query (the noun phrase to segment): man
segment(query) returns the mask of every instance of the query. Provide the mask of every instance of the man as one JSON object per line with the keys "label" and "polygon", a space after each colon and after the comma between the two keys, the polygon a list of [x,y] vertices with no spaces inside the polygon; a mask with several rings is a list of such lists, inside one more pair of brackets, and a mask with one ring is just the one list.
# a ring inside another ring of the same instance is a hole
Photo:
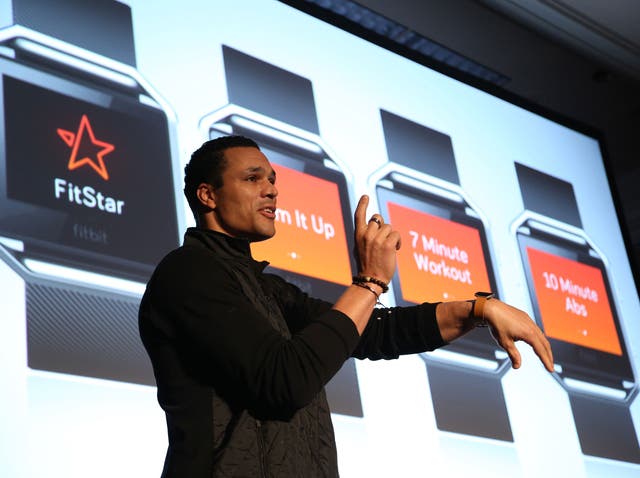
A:
{"label": "man", "polygon": [[367,196],[361,198],[355,212],[355,242],[359,274],[334,305],[311,298],[275,275],[262,273],[266,264],[251,259],[249,243],[268,239],[275,234],[276,174],[257,144],[246,137],[228,136],[207,142],[193,154],[185,170],[185,194],[198,224],[186,232],[183,246],[162,259],[149,283],[140,307],[140,334],[152,361],[158,388],[158,401],[166,413],[169,445],[162,477],[334,477],[338,475],[335,443],[329,410],[323,388],[349,357],[378,359],[431,350],[452,341],[486,320],[499,344],[507,351],[516,369],[522,361],[513,341],[523,340],[530,344],[550,372],[554,364],[547,339],[526,314],[495,299],[483,303],[484,310],[473,313],[474,302],[452,302],[391,309],[373,308],[393,276],[401,236],[376,213],[366,222]]}

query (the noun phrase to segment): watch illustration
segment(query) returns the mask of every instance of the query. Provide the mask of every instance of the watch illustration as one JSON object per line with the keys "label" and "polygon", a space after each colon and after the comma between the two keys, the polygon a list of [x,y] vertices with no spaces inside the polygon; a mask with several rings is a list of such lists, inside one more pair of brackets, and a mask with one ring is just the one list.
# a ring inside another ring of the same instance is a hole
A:
{"label": "watch illustration", "polygon": [[584,231],[572,183],[568,182],[516,162],[515,167],[525,210],[513,223],[513,232],[517,237],[536,321],[550,341],[556,365],[554,377],[567,392],[583,454],[640,464],[640,453],[637,436],[629,408],[638,390],[624,338],[623,328],[609,280],[610,274],[605,257]]}
{"label": "watch illustration", "polygon": [[[450,136],[381,109],[380,113],[389,162],[370,177],[371,187],[375,188],[380,209],[388,220],[401,235],[403,246],[397,254],[397,272],[392,283],[396,305],[407,306],[421,303],[471,299],[478,290],[496,291],[497,287],[485,227],[486,221],[461,188],[452,143]],[[426,365],[437,428],[445,431],[512,442],[513,436],[502,387],[501,379],[508,369],[507,355],[498,348],[486,329],[477,328],[448,346],[422,355]]]}
{"label": "watch illustration", "polygon": [[[2,121],[0,128],[0,256],[25,284],[28,365],[31,369],[145,384],[155,384],[151,366],[138,335],[137,310],[144,286],[156,263],[170,250],[177,247],[184,220],[176,205],[180,172],[176,154],[175,117],[168,105],[141,76],[136,68],[130,7],[114,1],[84,3],[76,1],[14,0],[10,4],[11,18],[4,18],[0,32],[0,90]],[[162,211],[162,229],[158,229],[157,215],[149,210]],[[79,22],[92,29],[77,29]]]}
{"label": "watch illustration", "polygon": [[[223,44],[222,49],[229,103],[201,119],[200,126],[204,136],[209,139],[229,134],[246,135],[256,140],[276,171],[279,195],[276,213],[276,235],[267,241],[252,244],[252,254],[258,259],[269,259],[270,265],[267,270],[278,274],[310,295],[334,303],[351,281],[355,267],[350,252],[353,247],[353,227],[351,220],[349,189],[350,176],[347,169],[328,148],[320,136],[312,84],[308,79]],[[331,412],[362,417],[363,413],[354,358],[350,359],[326,386]]]}

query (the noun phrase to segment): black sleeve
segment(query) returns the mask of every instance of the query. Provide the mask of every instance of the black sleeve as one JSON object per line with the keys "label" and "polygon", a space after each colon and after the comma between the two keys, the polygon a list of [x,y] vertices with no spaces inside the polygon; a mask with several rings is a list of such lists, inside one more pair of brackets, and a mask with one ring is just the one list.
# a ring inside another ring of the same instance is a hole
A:
{"label": "black sleeve", "polygon": [[208,380],[219,389],[240,398],[246,408],[271,416],[286,416],[309,403],[349,357],[358,342],[358,333],[351,320],[339,311],[327,309],[317,316],[309,318],[307,325],[294,333],[290,340],[285,338],[270,325],[267,319],[259,314],[243,294],[235,280],[221,269],[217,261],[207,255],[182,251],[159,267],[149,285],[141,309],[141,333],[154,363],[154,368],[163,361],[158,343],[163,341],[180,350],[179,355],[190,373],[198,374],[201,380]]}
{"label": "black sleeve", "polygon": [[266,293],[275,297],[287,323],[289,329],[293,334],[305,328],[315,318],[323,314],[332,309],[333,305],[329,302],[311,297],[296,286],[286,281],[278,275],[272,274],[264,274],[262,283]]}
{"label": "black sleeve", "polygon": [[442,338],[436,319],[436,303],[424,303],[419,305],[408,307],[378,308],[374,310],[371,318],[361,337],[357,346],[352,355],[357,358],[362,359],[367,358],[372,360],[383,359],[394,359],[405,354],[419,353],[435,349],[447,344]]}
{"label": "black sleeve", "polygon": [[[436,319],[436,311],[437,303],[425,303],[415,306],[374,309],[367,326],[352,356],[362,359],[395,359],[400,355],[418,353],[433,350],[446,344],[442,339]],[[271,276],[270,286],[278,290],[277,296],[291,330],[301,330],[315,317],[320,315],[333,307],[329,302],[311,298],[297,288],[277,276]]]}

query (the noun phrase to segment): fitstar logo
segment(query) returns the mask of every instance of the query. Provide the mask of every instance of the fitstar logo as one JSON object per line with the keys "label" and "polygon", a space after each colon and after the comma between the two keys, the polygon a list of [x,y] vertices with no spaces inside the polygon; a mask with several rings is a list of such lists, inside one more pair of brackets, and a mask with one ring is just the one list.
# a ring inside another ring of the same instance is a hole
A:
{"label": "fitstar logo", "polygon": [[74,170],[83,166],[89,166],[97,172],[105,181],[109,181],[109,175],[104,162],[104,157],[115,150],[115,145],[97,139],[87,115],[82,115],[77,132],[70,131],[58,128],[57,133],[66,144],[71,148],[71,152],[68,163],[68,170]]}
{"label": "fitstar logo", "polygon": [[[104,161],[104,157],[115,150],[114,145],[97,139],[87,115],[82,115],[77,132],[69,131],[58,127],[57,132],[61,139],[72,149],[67,166],[70,171],[88,165],[106,181],[110,180]],[[115,215],[124,215],[125,201],[98,190],[92,186],[75,184],[69,179],[55,177],[53,181],[53,193],[55,200]],[[76,230],[74,228],[74,234],[79,237]]]}

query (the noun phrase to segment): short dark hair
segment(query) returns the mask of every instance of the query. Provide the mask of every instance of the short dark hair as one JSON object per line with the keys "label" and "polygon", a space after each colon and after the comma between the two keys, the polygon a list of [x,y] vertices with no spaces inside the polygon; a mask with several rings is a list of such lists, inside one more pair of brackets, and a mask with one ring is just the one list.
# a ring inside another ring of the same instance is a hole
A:
{"label": "short dark hair", "polygon": [[235,147],[252,147],[260,149],[257,143],[253,140],[243,136],[234,135],[230,136],[223,136],[206,142],[192,154],[189,163],[185,166],[184,189],[184,193],[191,209],[196,219],[201,211],[201,205],[198,200],[196,194],[197,189],[200,184],[205,183],[211,184],[214,188],[220,188],[223,184],[222,176],[226,166],[226,159],[224,153],[227,149]]}

